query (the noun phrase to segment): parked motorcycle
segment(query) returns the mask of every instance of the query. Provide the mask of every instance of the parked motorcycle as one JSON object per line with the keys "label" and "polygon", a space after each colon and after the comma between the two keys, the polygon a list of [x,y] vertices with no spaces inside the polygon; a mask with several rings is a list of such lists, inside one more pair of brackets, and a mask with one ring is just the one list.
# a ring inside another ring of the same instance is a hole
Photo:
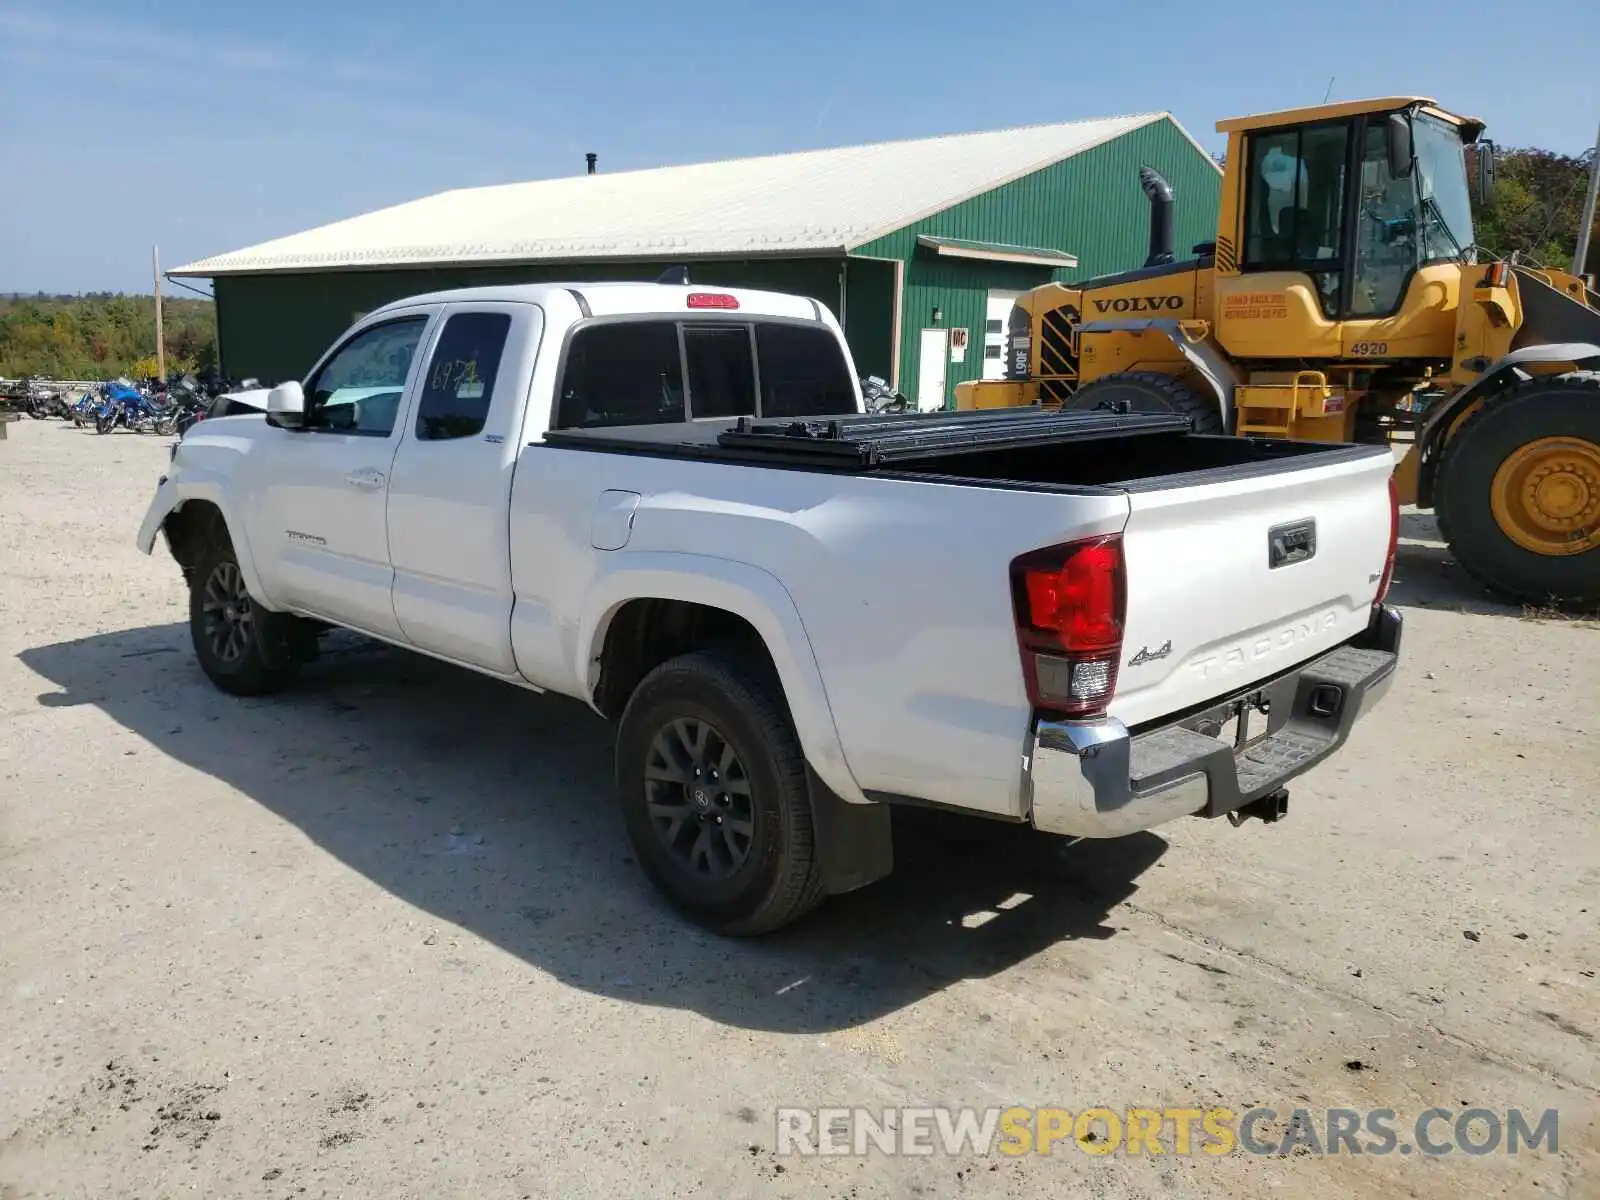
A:
{"label": "parked motorcycle", "polygon": [[175,429],[175,418],[165,409],[158,406],[147,393],[135,387],[128,380],[115,380],[106,386],[104,400],[95,415],[96,433],[107,434],[119,427],[135,432],[152,432],[169,436]]}
{"label": "parked motorcycle", "polygon": [[895,390],[881,377],[869,376],[861,380],[862,393],[867,411],[881,413],[903,413],[915,410],[909,398]]}
{"label": "parked motorcycle", "polygon": [[167,401],[166,412],[171,421],[173,429],[181,436],[197,422],[205,417],[211,405],[211,399],[195,377],[186,375],[170,384],[166,392]]}
{"label": "parked motorcycle", "polygon": [[30,381],[26,403],[26,412],[33,419],[68,416],[68,407],[59,390],[35,381]]}

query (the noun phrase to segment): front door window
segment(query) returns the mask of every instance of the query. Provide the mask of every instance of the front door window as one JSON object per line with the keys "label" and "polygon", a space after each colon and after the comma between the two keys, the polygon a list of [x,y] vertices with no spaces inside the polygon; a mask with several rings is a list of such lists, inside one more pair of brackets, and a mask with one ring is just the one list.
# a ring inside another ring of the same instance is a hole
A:
{"label": "front door window", "polygon": [[1387,133],[1384,123],[1372,120],[1366,128],[1358,185],[1354,280],[1350,300],[1350,315],[1361,317],[1385,316],[1395,311],[1418,260],[1418,219],[1415,177],[1396,178],[1390,172]]}
{"label": "front door window", "polygon": [[393,429],[412,361],[428,320],[424,315],[390,321],[362,331],[345,344],[323,365],[306,389],[306,428],[323,430],[374,437],[387,437]]}

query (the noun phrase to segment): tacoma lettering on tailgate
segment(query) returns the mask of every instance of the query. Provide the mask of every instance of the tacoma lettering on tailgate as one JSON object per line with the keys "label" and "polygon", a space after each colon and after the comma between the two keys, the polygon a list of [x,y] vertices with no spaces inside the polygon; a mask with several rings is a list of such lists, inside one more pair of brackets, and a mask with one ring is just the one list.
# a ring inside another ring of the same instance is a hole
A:
{"label": "tacoma lettering on tailgate", "polygon": [[1197,659],[1191,663],[1192,668],[1207,679],[1218,678],[1244,668],[1279,651],[1309,640],[1336,627],[1338,620],[1337,611],[1330,610],[1277,630],[1271,631]]}

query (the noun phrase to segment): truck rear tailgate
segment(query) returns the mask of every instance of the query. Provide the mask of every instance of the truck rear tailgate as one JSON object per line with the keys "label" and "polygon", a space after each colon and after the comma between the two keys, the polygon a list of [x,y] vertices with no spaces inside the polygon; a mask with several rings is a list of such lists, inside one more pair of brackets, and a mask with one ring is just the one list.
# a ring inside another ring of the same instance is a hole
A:
{"label": "truck rear tailgate", "polygon": [[1394,461],[1385,446],[1352,455],[1350,447],[1336,447],[1327,455],[1132,485],[1124,541],[1128,591],[1122,662],[1110,714],[1132,727],[1240,690],[1311,658],[1361,633],[1367,626],[1389,549],[1391,503],[1387,481]]}

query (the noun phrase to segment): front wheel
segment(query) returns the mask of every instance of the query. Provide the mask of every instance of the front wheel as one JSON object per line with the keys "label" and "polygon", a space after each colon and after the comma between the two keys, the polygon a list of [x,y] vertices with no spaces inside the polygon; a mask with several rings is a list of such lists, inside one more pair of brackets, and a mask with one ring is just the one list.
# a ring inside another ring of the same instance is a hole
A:
{"label": "front wheel", "polygon": [[1441,531],[1461,567],[1495,592],[1519,603],[1600,605],[1600,374],[1582,373],[1551,379],[1533,379],[1487,401],[1454,432],[1445,447],[1434,495]]}
{"label": "front wheel", "polygon": [[301,663],[286,635],[296,618],[267,611],[251,598],[231,544],[214,542],[202,552],[190,575],[190,629],[197,660],[210,681],[226,693],[243,696],[261,695],[279,690],[294,680]]}
{"label": "front wheel", "polygon": [[95,418],[95,429],[98,434],[104,435],[110,432],[114,423],[111,417],[103,415],[97,415]]}
{"label": "front wheel", "polygon": [[675,907],[714,932],[743,936],[767,932],[794,921],[823,898],[804,759],[777,680],[751,656],[731,650],[690,653],[668,661],[647,675],[629,701],[619,729],[616,775],[625,825],[644,872]]}

